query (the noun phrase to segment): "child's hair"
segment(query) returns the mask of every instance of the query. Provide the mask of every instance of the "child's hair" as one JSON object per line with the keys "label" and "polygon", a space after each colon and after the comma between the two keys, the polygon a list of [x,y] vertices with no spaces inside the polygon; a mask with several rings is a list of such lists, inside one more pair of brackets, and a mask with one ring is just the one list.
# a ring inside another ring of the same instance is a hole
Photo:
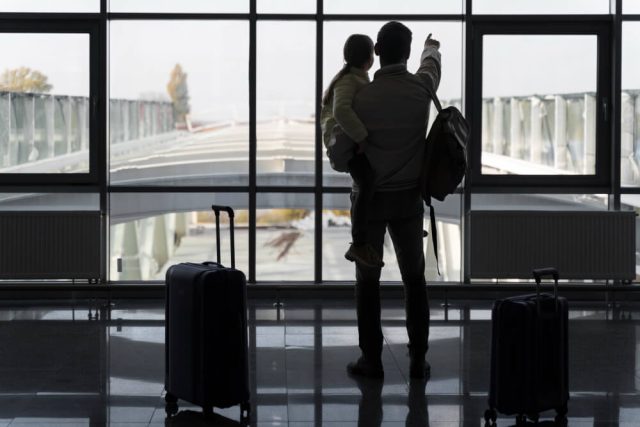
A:
{"label": "child's hair", "polygon": [[355,67],[362,68],[370,59],[373,53],[374,45],[372,39],[366,35],[358,34],[352,34],[346,41],[343,50],[345,64],[335,77],[333,78],[323,96],[322,103],[323,106],[328,103],[335,85],[338,80],[349,72],[351,67]]}

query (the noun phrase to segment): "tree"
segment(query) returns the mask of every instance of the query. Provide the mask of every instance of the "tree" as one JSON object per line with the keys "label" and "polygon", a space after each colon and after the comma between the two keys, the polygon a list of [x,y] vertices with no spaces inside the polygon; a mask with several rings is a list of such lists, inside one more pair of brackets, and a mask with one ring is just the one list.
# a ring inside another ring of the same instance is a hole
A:
{"label": "tree", "polygon": [[167,85],[167,91],[172,101],[174,109],[174,114],[177,122],[182,123],[186,122],[185,117],[190,111],[189,99],[187,81],[187,75],[183,70],[180,64],[176,64],[171,73],[170,80]]}
{"label": "tree", "polygon": [[4,91],[19,92],[44,93],[48,92],[54,87],[48,83],[48,77],[39,71],[31,69],[27,67],[20,67],[15,69],[6,69],[0,77],[0,90]]}

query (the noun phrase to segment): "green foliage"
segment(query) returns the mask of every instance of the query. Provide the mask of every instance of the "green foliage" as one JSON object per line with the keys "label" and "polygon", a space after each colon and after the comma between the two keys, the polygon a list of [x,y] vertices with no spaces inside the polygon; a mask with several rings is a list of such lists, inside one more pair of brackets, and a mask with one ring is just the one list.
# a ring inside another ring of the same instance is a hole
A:
{"label": "green foliage", "polygon": [[48,77],[39,71],[31,69],[27,67],[20,67],[15,69],[6,69],[0,76],[0,91],[39,93],[47,93],[54,87],[48,83]]}
{"label": "green foliage", "polygon": [[173,103],[175,117],[177,122],[182,123],[186,122],[186,116],[190,111],[189,98],[187,80],[187,75],[183,70],[180,64],[176,64],[171,72],[170,79],[167,85],[167,91]]}

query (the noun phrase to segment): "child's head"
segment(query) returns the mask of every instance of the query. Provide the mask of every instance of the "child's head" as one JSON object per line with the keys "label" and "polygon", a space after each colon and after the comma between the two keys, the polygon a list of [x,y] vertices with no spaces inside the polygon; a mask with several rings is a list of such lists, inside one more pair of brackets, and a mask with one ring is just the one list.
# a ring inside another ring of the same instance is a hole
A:
{"label": "child's head", "polygon": [[349,66],[363,69],[367,72],[373,64],[373,57],[374,45],[372,39],[366,35],[358,34],[354,34],[349,36],[345,43],[343,51],[345,63]]}

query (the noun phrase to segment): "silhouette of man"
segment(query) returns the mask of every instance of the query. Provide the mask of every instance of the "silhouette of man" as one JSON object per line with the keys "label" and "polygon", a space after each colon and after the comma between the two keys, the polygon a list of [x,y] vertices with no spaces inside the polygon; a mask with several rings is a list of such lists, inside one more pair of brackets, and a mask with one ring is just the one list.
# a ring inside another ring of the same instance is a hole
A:
{"label": "silhouette of man", "polygon": [[[409,338],[410,374],[412,378],[424,378],[430,376],[430,367],[425,358],[428,347],[429,311],[425,278],[425,261],[423,251],[423,203],[418,188],[418,181],[422,164],[430,101],[429,88],[435,93],[440,81],[440,63],[439,42],[428,37],[425,43],[420,66],[415,74],[408,72],[406,64],[410,54],[412,32],[400,22],[389,22],[380,29],[374,51],[380,58],[381,68],[375,73],[374,80],[359,91],[354,100],[353,109],[369,131],[366,154],[374,173],[375,192],[367,225],[367,234],[375,250],[382,254],[385,233],[388,228],[393,243],[405,290],[406,325]],[[381,358],[383,344],[380,307],[380,267],[369,267],[356,263],[356,297],[359,344],[362,354],[358,360],[347,365],[348,374],[379,378],[384,376]],[[351,195],[352,201],[359,188],[354,184]]]}

